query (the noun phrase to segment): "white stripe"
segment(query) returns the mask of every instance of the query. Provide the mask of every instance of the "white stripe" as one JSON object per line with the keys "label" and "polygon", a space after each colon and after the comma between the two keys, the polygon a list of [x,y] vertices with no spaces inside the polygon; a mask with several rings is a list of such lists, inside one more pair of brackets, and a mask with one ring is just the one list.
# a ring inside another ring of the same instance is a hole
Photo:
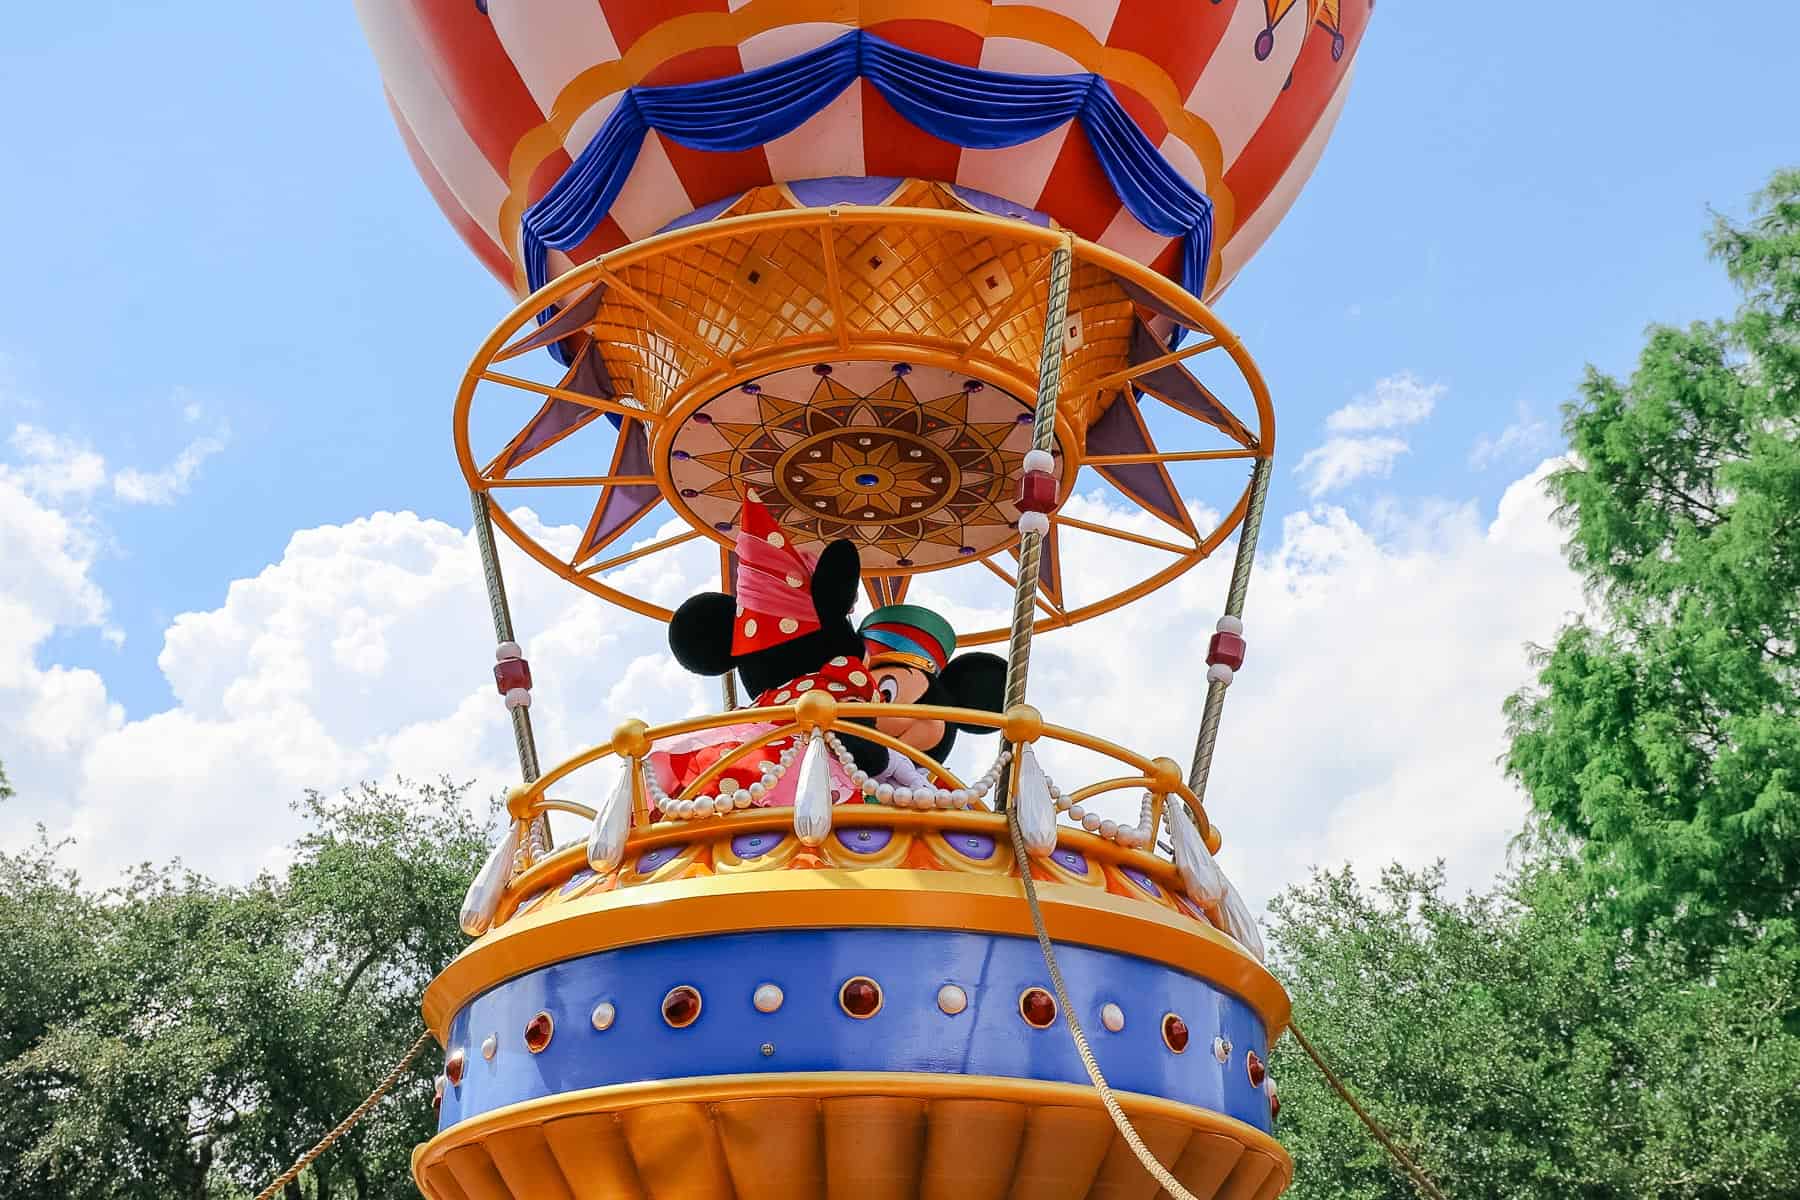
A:
{"label": "white stripe", "polygon": [[[1120,6],[1120,0],[992,0],[993,7],[1014,6],[1026,6],[1055,13],[1082,25],[1098,43],[1105,44]],[[1164,0],[1173,7],[1194,0]]]}
{"label": "white stripe", "polygon": [[565,139],[565,145],[572,158],[578,155],[599,132],[605,121],[618,106],[625,93],[621,91],[612,93],[600,99],[572,123],[569,133]]}
{"label": "white stripe", "polygon": [[[557,97],[570,82],[591,66],[618,60],[619,51],[597,0],[489,0],[488,15],[501,44],[543,115],[553,111]],[[577,155],[593,132],[580,121],[563,143],[570,156]]]}
{"label": "white stripe", "polygon": [[964,149],[961,155],[955,181],[960,185],[1004,197],[1031,209],[1042,209],[1041,200],[1049,179],[1072,127],[1072,122],[1038,138],[1014,147],[996,150]]}
{"label": "white stripe", "polygon": [[863,176],[865,171],[862,86],[854,80],[835,100],[792,132],[765,143],[764,150],[773,180],[777,182],[841,176]]}
{"label": "white stripe", "polygon": [[1228,170],[1272,109],[1298,56],[1310,27],[1305,0],[1297,3],[1276,28],[1274,49],[1266,61],[1258,62],[1254,54],[1255,39],[1265,29],[1265,10],[1260,0],[1238,0],[1225,33],[1184,104],[1208,123],[1221,143],[1223,167]]}
{"label": "white stripe", "polygon": [[499,214],[508,192],[505,180],[493,169],[459,120],[452,105],[439,86],[405,5],[391,0],[357,0],[357,10],[387,88],[419,146],[464,210],[498,245],[506,245],[499,231]]}
{"label": "white stripe", "polygon": [[786,60],[821,46],[852,30],[854,25],[826,22],[803,22],[780,26],[752,36],[739,44],[738,49],[743,68],[747,71]]}
{"label": "white stripe", "polygon": [[1116,251],[1140,263],[1149,264],[1169,246],[1173,238],[1152,232],[1140,222],[1125,208],[1121,208],[1097,240],[1100,245]]}
{"label": "white stripe", "polygon": [[692,211],[694,207],[668,155],[662,134],[653,131],[645,137],[639,156],[610,213],[627,238],[634,241],[652,234],[677,217]]}
{"label": "white stripe", "polygon": [[1171,131],[1164,138],[1158,149],[1163,158],[1189,183],[1198,191],[1210,194],[1210,188],[1204,170],[1197,156],[1187,143]]}
{"label": "white stripe", "polygon": [[1355,71],[1352,64],[1307,139],[1263,203],[1257,208],[1250,221],[1234,232],[1222,248],[1220,283],[1208,299],[1222,291],[1273,232],[1291,207],[1319,161],[1347,98]]}
{"label": "white stripe", "polygon": [[1061,52],[1036,42],[1006,37],[988,37],[983,42],[978,65],[983,69],[1013,74],[1042,75],[1085,74],[1087,70],[1076,60]]}

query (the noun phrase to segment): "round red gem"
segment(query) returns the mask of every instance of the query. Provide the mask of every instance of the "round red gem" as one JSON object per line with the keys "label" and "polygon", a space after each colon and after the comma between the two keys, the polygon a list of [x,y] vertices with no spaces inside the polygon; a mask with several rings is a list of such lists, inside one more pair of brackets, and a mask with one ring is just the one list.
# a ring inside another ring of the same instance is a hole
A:
{"label": "round red gem", "polygon": [[435,1080],[432,1105],[435,1112],[440,1112],[446,1086],[446,1082],[444,1076],[440,1076]]}
{"label": "round red gem", "polygon": [[1267,1090],[1270,1107],[1271,1121],[1278,1117],[1280,1109],[1280,1102],[1278,1093],[1271,1080]]}
{"label": "round red gem", "polygon": [[1047,1028],[1056,1020],[1056,1002],[1053,996],[1043,988],[1034,987],[1026,990],[1020,997],[1019,1007],[1022,1018],[1034,1028]]}
{"label": "round red gem", "polygon": [[879,1011],[882,1003],[882,994],[879,985],[867,977],[852,977],[841,986],[839,997],[840,1005],[847,1014],[858,1019],[867,1019]]}
{"label": "round red gem", "polygon": [[524,1032],[524,1038],[527,1049],[534,1054],[542,1052],[550,1043],[553,1033],[553,1020],[548,1012],[540,1011],[527,1023]]}
{"label": "round red gem", "polygon": [[464,1050],[459,1047],[447,1057],[445,1064],[445,1074],[451,1086],[459,1086],[463,1078],[466,1058]]}
{"label": "round red gem", "polygon": [[670,990],[663,999],[662,1012],[665,1022],[673,1028],[684,1028],[693,1023],[700,1013],[702,1004],[700,993],[692,986],[682,985]]}
{"label": "round red gem", "polygon": [[1184,1052],[1189,1042],[1189,1031],[1183,1019],[1174,1013],[1169,1013],[1164,1016],[1162,1024],[1162,1034],[1166,1045],[1174,1052],[1179,1054]]}
{"label": "round red gem", "polygon": [[1253,1050],[1246,1053],[1246,1067],[1249,1079],[1253,1086],[1260,1088],[1264,1081],[1266,1074],[1265,1068],[1259,1056]]}

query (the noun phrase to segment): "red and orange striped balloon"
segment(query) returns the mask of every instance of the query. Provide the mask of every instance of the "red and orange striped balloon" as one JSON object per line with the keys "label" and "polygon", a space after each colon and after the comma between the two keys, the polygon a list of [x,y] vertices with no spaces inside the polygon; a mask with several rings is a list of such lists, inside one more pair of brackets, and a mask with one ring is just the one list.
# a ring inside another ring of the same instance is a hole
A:
{"label": "red and orange striped balloon", "polygon": [[[1270,234],[1315,166],[1345,99],[1371,0],[622,0],[357,0],[397,124],[418,170],[446,215],[485,265],[518,293],[525,290],[519,231],[523,212],[561,177],[630,87],[716,79],[779,62],[859,28],[900,46],[962,65],[1026,76],[1091,73],[1102,77],[1170,165],[1212,200],[1214,237],[1206,293],[1216,296]],[[795,131],[744,152],[695,152],[652,130],[612,210],[580,247],[551,254],[550,274],[658,230],[695,209],[769,183],[843,176],[895,176],[934,179],[997,195],[1179,279],[1176,242],[1147,229],[1125,210],[1087,141],[1067,126],[1024,144],[999,150],[967,149],[933,137],[908,122],[865,81],[859,81]]]}

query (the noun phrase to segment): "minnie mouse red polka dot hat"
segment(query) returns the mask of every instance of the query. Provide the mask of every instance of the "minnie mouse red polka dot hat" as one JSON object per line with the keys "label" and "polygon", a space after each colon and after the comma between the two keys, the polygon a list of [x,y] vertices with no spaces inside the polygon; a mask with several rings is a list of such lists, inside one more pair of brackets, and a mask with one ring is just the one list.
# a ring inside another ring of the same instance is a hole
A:
{"label": "minnie mouse red polka dot hat", "polygon": [[776,646],[820,629],[810,589],[816,558],[792,547],[767,510],[752,494],[743,502],[736,545],[738,564],[736,584],[737,613],[733,633],[732,654],[743,655]]}

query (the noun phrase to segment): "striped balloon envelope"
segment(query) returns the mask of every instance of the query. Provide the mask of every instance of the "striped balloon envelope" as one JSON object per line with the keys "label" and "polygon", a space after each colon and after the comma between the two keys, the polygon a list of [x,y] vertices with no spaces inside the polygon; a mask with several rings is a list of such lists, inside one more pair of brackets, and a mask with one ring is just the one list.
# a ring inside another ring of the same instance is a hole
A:
{"label": "striped balloon envelope", "polygon": [[1272,232],[1314,168],[1344,102],[1371,0],[559,0],[357,0],[399,130],[432,195],[478,258],[520,296],[588,260],[770,183],[864,177],[939,181],[991,202],[1018,206],[1172,277],[1206,300],[1224,288]]}

